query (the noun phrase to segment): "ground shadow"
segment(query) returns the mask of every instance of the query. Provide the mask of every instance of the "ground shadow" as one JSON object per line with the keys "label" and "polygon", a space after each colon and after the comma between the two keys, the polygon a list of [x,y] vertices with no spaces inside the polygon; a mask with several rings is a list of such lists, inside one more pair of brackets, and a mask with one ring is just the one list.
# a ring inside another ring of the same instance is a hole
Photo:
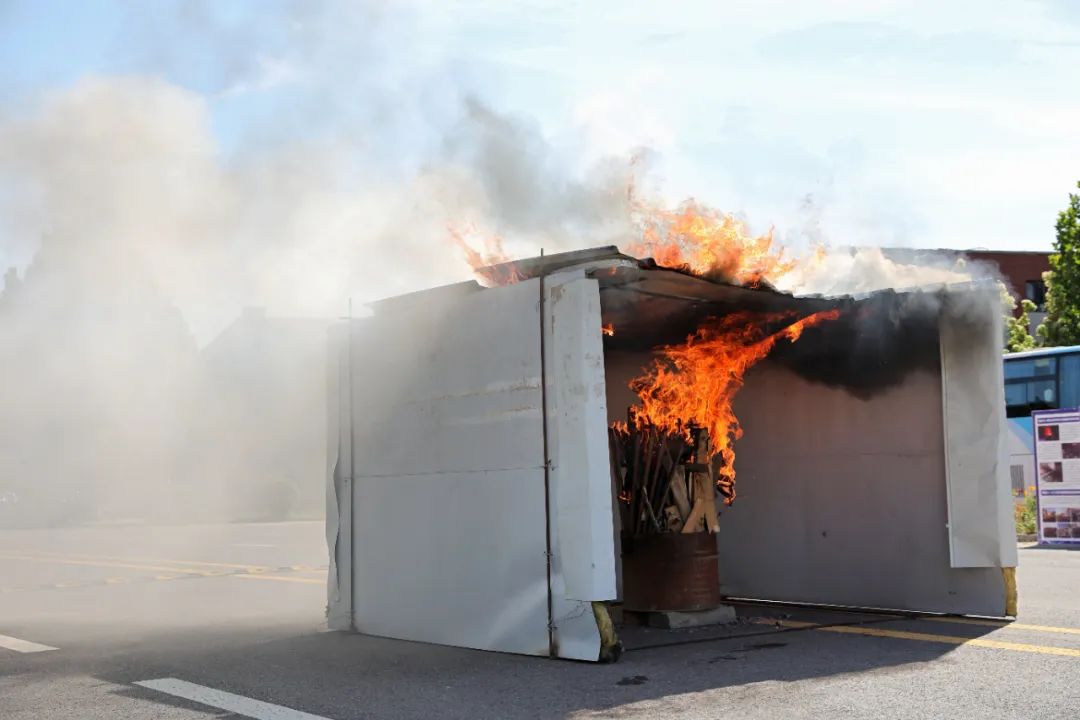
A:
{"label": "ground shadow", "polygon": [[[158,677],[174,677],[339,720],[364,717],[426,718],[560,718],[569,716],[620,717],[626,704],[652,701],[654,714],[677,713],[680,695],[767,681],[782,682],[883,670],[932,661],[958,647],[956,642],[915,641],[828,630],[842,627],[888,629],[974,639],[994,630],[994,626],[950,625],[907,617],[821,610],[742,608],[739,624],[723,628],[672,631],[624,628],[628,649],[618,663],[602,665],[452,648],[345,633],[320,633],[254,643],[249,635],[214,639],[213,648],[197,650],[189,644],[174,652],[159,652],[134,673],[131,661],[100,669],[99,678],[122,684]],[[199,707],[143,688],[130,686],[119,692],[172,705]]]}

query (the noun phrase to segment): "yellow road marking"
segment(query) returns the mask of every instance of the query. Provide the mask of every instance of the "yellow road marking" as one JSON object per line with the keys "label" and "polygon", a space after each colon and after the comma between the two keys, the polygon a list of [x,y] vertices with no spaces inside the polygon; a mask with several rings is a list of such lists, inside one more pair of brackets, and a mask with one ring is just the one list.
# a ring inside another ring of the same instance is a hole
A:
{"label": "yellow road marking", "polygon": [[[235,567],[247,572],[233,573],[222,571],[196,569],[125,562],[116,562],[104,559],[84,559],[73,557],[51,557],[0,553],[0,559],[33,562],[127,569],[144,570],[160,573],[169,573],[155,576],[155,580],[167,580],[176,579],[182,576],[211,577],[229,576],[316,584],[326,584],[324,579],[267,575],[268,567],[235,565]],[[52,587],[69,588],[88,586],[88,583],[77,582],[55,583]],[[104,582],[109,585],[127,581],[119,578],[107,578]],[[228,567],[227,564],[217,564]]]}
{"label": "yellow road marking", "polygon": [[25,556],[10,554],[0,554],[0,559],[16,560],[21,561],[90,566],[99,567],[110,567],[153,571],[158,572],[175,572],[192,575],[205,576],[211,574],[207,571],[129,563],[85,560],[73,558],[66,558]]}
{"label": "yellow road marking", "polygon": [[256,575],[252,574],[238,574],[231,577],[241,578],[239,579],[270,580],[302,583],[317,584],[325,584],[325,580],[312,578],[301,577],[275,576],[260,574]]}
{"label": "yellow road marking", "polygon": [[147,562],[152,563],[169,563],[183,565],[202,565],[210,567],[220,567],[253,571],[263,571],[271,569],[265,566],[242,564],[187,560],[164,558],[131,557],[87,554],[81,553],[61,553],[53,551],[36,551],[32,553],[18,553],[28,555],[39,555],[65,558],[96,559],[115,561]]}
{"label": "yellow road marking", "polygon": [[952,623],[995,627],[1039,632],[1080,635],[1080,628],[1047,626],[1006,621],[1000,621],[987,619],[965,618],[926,617],[921,619],[944,623]]}
{"label": "yellow road marking", "polygon": [[875,627],[843,625],[831,626],[819,626],[814,623],[783,620],[777,623],[784,627],[813,629],[818,631],[912,640],[959,645],[967,645],[1022,652],[1080,658],[1080,649],[1067,648],[1000,641],[983,638],[973,638],[884,629]]}

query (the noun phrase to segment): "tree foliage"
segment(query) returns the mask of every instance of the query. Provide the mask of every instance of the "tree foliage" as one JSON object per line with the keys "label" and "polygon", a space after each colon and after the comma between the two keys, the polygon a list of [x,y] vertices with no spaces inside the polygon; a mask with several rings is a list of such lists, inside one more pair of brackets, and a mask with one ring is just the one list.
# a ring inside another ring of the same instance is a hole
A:
{"label": "tree foliage", "polygon": [[1050,257],[1050,271],[1043,275],[1047,288],[1047,317],[1037,330],[1043,345],[1051,346],[1074,345],[1080,344],[1080,194],[1070,193],[1068,206],[1058,214],[1054,252]]}
{"label": "tree foliage", "polygon": [[1016,318],[1010,315],[1006,316],[1006,327],[1007,333],[1005,352],[1017,352],[1034,349],[1036,345],[1036,339],[1029,333],[1029,313],[1037,309],[1035,303],[1027,299],[1023,299],[1020,304],[1021,308],[1020,317]]}

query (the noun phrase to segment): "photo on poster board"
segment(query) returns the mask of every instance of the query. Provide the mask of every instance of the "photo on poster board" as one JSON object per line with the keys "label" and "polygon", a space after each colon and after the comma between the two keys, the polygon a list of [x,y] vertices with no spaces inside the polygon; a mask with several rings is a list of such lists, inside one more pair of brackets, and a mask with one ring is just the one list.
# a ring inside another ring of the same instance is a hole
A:
{"label": "photo on poster board", "polygon": [[1039,464],[1039,476],[1042,482],[1053,483],[1059,483],[1063,482],[1063,466],[1061,462],[1048,462]]}

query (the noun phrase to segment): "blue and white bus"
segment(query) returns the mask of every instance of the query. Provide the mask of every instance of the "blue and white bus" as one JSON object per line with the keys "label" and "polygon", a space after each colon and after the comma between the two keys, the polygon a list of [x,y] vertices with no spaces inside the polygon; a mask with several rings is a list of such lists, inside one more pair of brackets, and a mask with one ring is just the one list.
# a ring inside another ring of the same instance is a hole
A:
{"label": "blue and white bus", "polygon": [[1009,442],[1009,460],[1014,494],[1021,494],[1035,483],[1033,426],[1031,412],[1039,410],[1080,407],[1080,346],[1048,348],[1004,355],[1004,374],[1006,411],[1010,433]]}

